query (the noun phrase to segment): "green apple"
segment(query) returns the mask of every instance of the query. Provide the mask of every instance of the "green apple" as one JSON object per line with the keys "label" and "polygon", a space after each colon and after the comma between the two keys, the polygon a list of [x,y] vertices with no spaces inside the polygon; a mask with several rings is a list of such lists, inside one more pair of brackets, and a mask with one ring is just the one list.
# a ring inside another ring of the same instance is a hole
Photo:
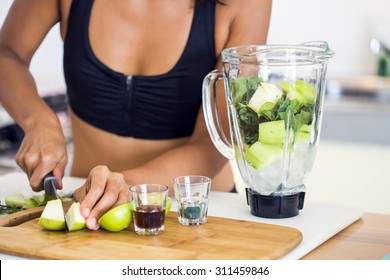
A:
{"label": "green apple", "polygon": [[86,223],[85,219],[82,215],[80,209],[80,203],[78,202],[74,202],[70,207],[66,214],[67,219],[67,223],[69,231],[74,231],[82,229],[86,227]]}
{"label": "green apple", "polygon": [[5,199],[5,204],[10,207],[14,207],[19,208],[23,207],[23,206],[27,201],[23,194],[12,194],[10,195],[8,195]]}
{"label": "green apple", "polygon": [[131,206],[129,202],[122,204],[111,209],[102,216],[101,217],[98,221],[98,222],[103,229],[114,232],[120,231],[128,227],[128,226],[132,221],[132,211]]}
{"label": "green apple", "polygon": [[65,229],[65,221],[63,208],[62,203],[60,199],[54,199],[56,200],[52,200],[48,201],[44,209],[42,214],[39,219],[38,224],[44,228],[48,230],[61,230]]}
{"label": "green apple", "polygon": [[273,121],[260,123],[259,126],[259,140],[261,143],[270,144],[283,144],[286,138],[286,131],[285,124],[284,120],[280,120],[276,121]]}
{"label": "green apple", "polygon": [[247,150],[245,155],[246,159],[254,168],[258,170],[262,167],[268,164],[276,162],[282,159],[283,153],[283,144],[266,144],[258,141],[251,145]]}
{"label": "green apple", "polygon": [[33,199],[40,205],[46,204],[49,199],[47,198],[45,194],[41,194],[43,195],[33,195],[32,198]]}
{"label": "green apple", "polygon": [[171,197],[167,197],[165,212],[165,216],[166,215],[169,213],[171,206],[172,202],[172,198]]}
{"label": "green apple", "polygon": [[22,208],[25,209],[36,207],[39,205],[37,201],[32,198],[30,198],[23,204]]}

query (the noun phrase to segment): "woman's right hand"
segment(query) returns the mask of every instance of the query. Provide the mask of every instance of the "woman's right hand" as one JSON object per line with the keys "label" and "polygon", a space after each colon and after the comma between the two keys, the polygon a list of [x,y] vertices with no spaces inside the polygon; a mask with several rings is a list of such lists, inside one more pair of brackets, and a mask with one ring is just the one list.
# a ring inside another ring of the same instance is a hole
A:
{"label": "woman's right hand", "polygon": [[43,177],[47,174],[52,171],[59,184],[59,189],[62,189],[62,179],[67,162],[66,140],[59,122],[49,124],[46,122],[37,125],[33,128],[26,131],[23,140],[16,156],[16,162],[28,176],[30,185],[33,190],[37,192],[43,189]]}

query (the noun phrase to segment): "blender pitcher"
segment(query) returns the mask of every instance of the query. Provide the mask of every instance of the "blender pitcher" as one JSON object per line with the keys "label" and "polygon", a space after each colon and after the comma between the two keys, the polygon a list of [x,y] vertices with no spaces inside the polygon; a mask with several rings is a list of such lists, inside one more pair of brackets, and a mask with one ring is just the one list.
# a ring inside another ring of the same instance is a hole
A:
{"label": "blender pitcher", "polygon": [[[210,136],[217,149],[228,159],[234,160],[246,185],[246,197],[252,215],[269,218],[284,218],[298,215],[303,206],[305,191],[305,181],[311,171],[316,154],[320,132],[327,63],[334,53],[323,40],[296,45],[252,45],[229,48],[222,51],[223,71],[214,70],[205,77],[203,84],[203,107],[205,119]],[[216,94],[216,83],[223,78],[227,102],[231,142],[227,140],[220,126],[217,114],[212,113],[218,111],[217,104],[212,104]]]}

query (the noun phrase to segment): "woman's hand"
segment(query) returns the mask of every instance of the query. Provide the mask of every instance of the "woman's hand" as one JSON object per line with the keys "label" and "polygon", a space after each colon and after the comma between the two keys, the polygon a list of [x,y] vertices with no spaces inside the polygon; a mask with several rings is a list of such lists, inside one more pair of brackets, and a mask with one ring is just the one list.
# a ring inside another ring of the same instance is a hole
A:
{"label": "woman's hand", "polygon": [[112,172],[105,166],[98,166],[93,168],[88,177],[84,185],[75,191],[74,196],[75,200],[81,202],[81,212],[86,220],[87,229],[96,230],[99,228],[98,219],[105,213],[112,208],[116,206],[129,201],[129,192],[127,183],[126,183],[122,174],[116,172]]}
{"label": "woman's hand", "polygon": [[43,189],[42,181],[45,175],[52,171],[59,184],[59,189],[62,189],[62,179],[64,172],[64,170],[68,160],[66,146],[66,140],[59,122],[55,121],[52,123],[46,122],[26,131],[22,142],[15,159],[17,163],[28,176],[30,185],[33,191],[39,191]]}

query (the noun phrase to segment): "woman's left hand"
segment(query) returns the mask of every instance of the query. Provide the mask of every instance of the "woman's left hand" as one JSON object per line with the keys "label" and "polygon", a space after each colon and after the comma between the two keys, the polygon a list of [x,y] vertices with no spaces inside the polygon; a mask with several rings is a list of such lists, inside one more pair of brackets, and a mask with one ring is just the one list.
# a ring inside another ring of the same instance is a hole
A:
{"label": "woman's left hand", "polygon": [[129,201],[129,195],[128,186],[124,179],[122,173],[112,172],[105,166],[98,166],[92,169],[84,185],[82,186],[74,192],[74,199],[81,202],[81,213],[86,219],[86,227],[92,230],[96,230],[99,228],[98,219],[105,213],[112,208],[116,206]]}

